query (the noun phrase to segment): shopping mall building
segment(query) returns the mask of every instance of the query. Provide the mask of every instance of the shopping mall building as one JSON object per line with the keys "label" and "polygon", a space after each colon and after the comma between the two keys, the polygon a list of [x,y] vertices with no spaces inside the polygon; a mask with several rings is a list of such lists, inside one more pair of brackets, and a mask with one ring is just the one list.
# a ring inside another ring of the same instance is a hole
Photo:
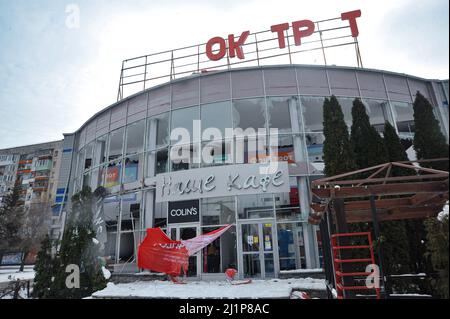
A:
{"label": "shopping mall building", "polygon": [[[160,227],[173,239],[188,239],[231,223],[234,227],[195,256],[190,257],[189,276],[205,279],[222,274],[227,267],[236,267],[241,277],[276,277],[284,270],[320,268],[322,257],[318,228],[307,223],[311,199],[309,187],[311,181],[323,176],[322,146],[323,142],[322,107],[324,98],[335,95],[341,104],[346,122],[350,128],[352,100],[359,98],[365,103],[372,124],[381,132],[386,120],[395,126],[410,156],[415,157],[411,147],[414,128],[412,103],[418,90],[431,101],[444,133],[448,141],[448,81],[431,80],[379,70],[346,67],[299,65],[295,64],[232,69],[194,74],[146,89],[107,107],[93,116],[73,134],[65,134],[57,198],[64,202],[86,185],[93,189],[102,186],[107,190],[100,221],[104,226],[105,256],[120,269],[135,269],[138,244],[144,239],[146,228]],[[232,146],[241,138],[225,136],[225,128],[260,129],[266,140],[276,140],[278,154],[275,158],[269,154],[274,149],[266,144],[256,152],[249,147],[252,136],[243,139],[243,152],[239,153]],[[181,142],[170,138],[175,128],[185,128],[190,134],[188,152],[178,152]],[[216,127],[223,137],[213,138],[207,134],[195,134],[195,120],[200,120],[202,130]],[[199,151],[208,152],[213,161],[197,160]],[[266,170],[269,157],[278,162],[274,170]],[[216,145],[213,150],[206,145]]]}

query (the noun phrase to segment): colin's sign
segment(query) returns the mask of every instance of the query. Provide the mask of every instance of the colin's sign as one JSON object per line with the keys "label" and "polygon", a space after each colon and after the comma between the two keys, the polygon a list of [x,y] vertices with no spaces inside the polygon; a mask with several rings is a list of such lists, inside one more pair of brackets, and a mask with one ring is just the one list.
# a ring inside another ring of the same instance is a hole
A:
{"label": "colin's sign", "polygon": [[160,174],[156,176],[156,202],[180,201],[211,197],[216,197],[251,194],[272,193],[281,193],[290,191],[288,167],[287,162],[279,162],[276,169],[272,172],[268,173],[261,173],[261,164],[254,164],[228,165],[196,169]]}
{"label": "colin's sign", "polygon": [[177,223],[198,222],[199,220],[199,200],[188,200],[190,201],[169,202],[168,207],[168,223],[171,224]]}
{"label": "colin's sign", "polygon": [[[249,31],[243,31],[237,40],[234,34],[229,34],[227,40],[218,36],[211,38],[206,45],[206,55],[210,60],[215,61],[222,59],[227,55],[227,50],[230,58],[236,57],[240,59],[244,59],[244,53],[242,48],[251,32]],[[303,38],[310,36],[315,32],[315,23],[310,20],[299,20],[291,23],[284,23],[271,26],[270,30],[277,35],[279,48],[282,49],[286,47],[285,32],[286,31],[292,28],[293,37],[296,46],[300,46]],[[349,22],[352,37],[356,38],[359,34],[356,19],[361,16],[361,10],[356,10],[354,11],[346,12],[341,14],[341,20]]]}

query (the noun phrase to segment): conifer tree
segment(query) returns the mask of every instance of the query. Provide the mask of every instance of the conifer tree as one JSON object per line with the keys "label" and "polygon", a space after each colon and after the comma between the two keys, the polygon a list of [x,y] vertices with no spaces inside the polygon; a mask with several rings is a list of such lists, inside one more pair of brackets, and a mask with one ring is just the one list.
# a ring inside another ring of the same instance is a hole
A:
{"label": "conifer tree", "polygon": [[[424,257],[425,247],[423,244],[423,240],[426,236],[425,228],[423,225],[423,220],[417,219],[410,220],[398,221],[395,223],[403,223],[407,234],[409,247],[409,270],[416,273],[427,272],[427,263]],[[408,161],[408,157],[399,137],[396,132],[394,127],[387,121],[384,128],[384,139],[386,150],[387,150],[390,162]],[[409,169],[398,167],[393,167],[391,173],[392,176],[407,176],[413,174],[413,171]]]}
{"label": "conifer tree", "polygon": [[[439,122],[435,117],[431,103],[418,91],[413,105],[414,109],[414,115],[415,131],[413,143],[416,154],[418,159],[447,158],[449,147],[441,130]],[[420,225],[414,225],[421,230],[422,237],[425,237],[425,257],[429,257],[431,265],[424,263],[426,268],[427,273],[433,270],[438,272],[439,276],[436,280],[432,280],[432,284],[438,295],[448,298],[448,219],[443,221],[438,221],[434,218],[429,218]],[[422,162],[421,166],[448,171],[448,161],[440,162]],[[422,250],[417,253],[424,253]]]}
{"label": "conifer tree", "polygon": [[[387,123],[385,129],[388,139],[383,139],[377,131],[371,124],[364,105],[360,99],[353,100],[352,116],[351,139],[353,149],[355,156],[358,169],[362,169],[388,162],[392,159],[398,160],[406,154],[402,154],[403,146],[398,153],[389,154],[389,150],[398,146],[400,142],[394,128]],[[386,274],[400,274],[408,271],[410,262],[408,237],[404,221],[385,221],[379,223],[380,229],[380,244],[382,245],[383,271]],[[354,232],[361,231],[366,231],[370,225],[360,224],[352,224],[350,228]],[[405,291],[403,287],[398,285],[394,288],[398,291]],[[367,173],[360,177],[366,177],[371,173]]]}
{"label": "conifer tree", "polygon": [[[394,127],[386,120],[384,127],[384,133],[383,131],[384,139],[384,143],[388,158],[388,162],[397,162],[408,161],[408,157],[399,137]],[[393,167],[391,172],[391,176],[406,176],[412,173],[407,169],[402,168],[398,167]]]}
{"label": "conifer tree", "polygon": [[[329,177],[340,174],[350,172],[356,169],[348,128],[345,122],[341,106],[334,95],[329,98],[325,98],[323,106],[323,132],[325,138],[323,148],[323,157],[325,166],[324,171],[325,175]],[[350,265],[343,265],[344,268],[349,271],[353,270]],[[352,285],[351,277],[345,280],[346,284]],[[344,252],[344,256],[350,253],[352,252]]]}
{"label": "conifer tree", "polygon": [[[414,109],[414,115],[415,131],[413,143],[416,154],[418,159],[448,158],[449,147],[441,130],[439,122],[435,117],[431,103],[418,91],[413,105]],[[426,230],[425,246],[426,249],[425,256],[429,258],[431,265],[425,264],[427,274],[432,269],[440,274],[438,279],[432,281],[433,286],[440,296],[448,296],[448,219],[440,222],[433,218],[429,218],[423,222],[420,226],[422,237],[425,237],[422,231]],[[448,161],[441,161],[439,162],[423,162],[420,166],[449,171]]]}
{"label": "conifer tree", "polygon": [[33,286],[33,291],[32,295],[34,298],[43,299],[51,297],[51,290],[53,271],[53,267],[54,261],[52,257],[52,242],[47,234],[41,243],[41,247],[37,255],[36,262],[34,267],[35,275]]}
{"label": "conifer tree", "polygon": [[323,130],[325,138],[323,149],[325,167],[324,172],[326,176],[332,176],[343,173],[349,172],[355,169],[354,156],[350,142],[348,130],[341,107],[336,97],[333,95],[330,99],[325,98],[323,106]]}
{"label": "conifer tree", "polygon": [[[353,101],[352,114],[352,122],[350,139],[351,145],[355,160],[356,169],[362,169],[366,168],[387,162],[387,157],[385,148],[381,137],[376,130],[371,124],[364,105],[360,99],[356,99]],[[370,225],[363,223],[349,225],[349,229],[354,232],[368,231]],[[368,177],[370,173],[359,174],[358,178],[363,178]]]}
{"label": "conifer tree", "polygon": [[360,99],[355,99],[353,102],[352,113],[351,142],[355,156],[355,161],[358,169],[361,169],[370,167],[387,162],[388,160],[384,143],[382,138],[375,128],[370,124],[369,117],[366,112],[366,108]]}
{"label": "conifer tree", "polygon": [[[430,102],[419,92],[417,92],[414,104],[414,115],[415,131],[413,144],[417,155],[417,159],[427,159],[444,158],[448,157],[449,147],[442,132],[438,121],[433,114],[433,108]],[[448,171],[448,161],[439,162],[421,163],[422,166]]]}
{"label": "conifer tree", "polygon": [[[58,298],[65,298],[74,299],[89,296],[94,292],[105,287],[106,283],[102,270],[95,239],[96,234],[93,228],[93,211],[94,197],[89,187],[85,187],[82,191],[72,196],[72,209],[70,218],[64,232],[58,257],[57,268],[55,276],[54,290]],[[80,288],[67,288],[66,283],[67,276],[66,267],[72,264],[78,266],[80,271]]]}
{"label": "conifer tree", "polygon": [[431,260],[432,266],[439,276],[431,282],[437,296],[448,299],[449,297],[449,227],[448,206],[447,202],[447,214],[442,216],[439,218],[430,218],[425,223],[427,230],[427,242],[426,244],[429,256]]}
{"label": "conifer tree", "polygon": [[15,249],[19,249],[18,244],[20,241],[20,231],[24,221],[24,211],[22,203],[20,200],[20,185],[16,184],[12,190],[3,198],[3,201],[0,205],[0,261],[4,251]]}

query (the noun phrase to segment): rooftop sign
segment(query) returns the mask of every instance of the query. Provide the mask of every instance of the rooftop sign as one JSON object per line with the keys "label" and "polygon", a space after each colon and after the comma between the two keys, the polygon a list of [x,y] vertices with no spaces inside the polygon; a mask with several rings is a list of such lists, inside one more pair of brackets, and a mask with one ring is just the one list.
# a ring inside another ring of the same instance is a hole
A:
{"label": "rooftop sign", "polygon": [[[211,38],[206,44],[206,54],[209,59],[213,61],[219,60],[225,57],[227,53],[230,58],[236,57],[240,59],[245,59],[242,47],[245,43],[250,35],[250,31],[243,31],[237,40],[234,34],[229,34],[227,40],[219,36]],[[315,32],[316,24],[310,20],[300,20],[292,22],[291,26],[295,45],[300,46],[303,38],[310,36]],[[356,19],[361,16],[361,10],[356,10],[354,11],[346,12],[341,14],[341,20],[349,22],[352,37],[356,38],[359,34]],[[281,23],[283,24],[272,25],[270,30],[277,35],[279,49],[282,49],[286,47],[286,33],[290,27],[289,23]],[[214,46],[219,47],[215,52]]]}
{"label": "rooftop sign", "polygon": [[[238,34],[230,34],[226,37],[214,36],[204,43],[123,60],[119,84],[118,100],[147,88],[179,78],[197,74],[229,69],[235,66],[240,67],[285,64],[317,64],[321,65],[336,64],[363,67],[357,39],[359,34],[357,21],[361,14],[360,10],[341,13],[339,17],[317,21],[304,19],[291,22],[272,25],[269,30],[251,33],[248,29]],[[332,55],[326,55],[330,51],[334,51]]]}

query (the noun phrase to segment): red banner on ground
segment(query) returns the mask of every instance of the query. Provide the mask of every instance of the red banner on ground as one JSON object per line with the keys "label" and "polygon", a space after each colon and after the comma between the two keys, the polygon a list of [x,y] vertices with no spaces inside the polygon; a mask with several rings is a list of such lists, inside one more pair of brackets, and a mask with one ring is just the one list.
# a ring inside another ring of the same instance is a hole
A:
{"label": "red banner on ground", "polygon": [[229,229],[232,225],[228,225],[206,234],[201,235],[191,239],[179,241],[172,240],[159,228],[151,228],[147,229],[147,236],[139,246],[138,253],[138,267],[142,269],[148,269],[157,272],[161,272],[173,276],[180,276],[182,268],[186,274],[188,267],[188,257],[201,250]]}
{"label": "red banner on ground", "polygon": [[147,230],[147,235],[143,242],[139,245],[138,254],[138,268],[147,269],[158,272],[162,272],[172,276],[176,276],[180,275],[182,267],[187,272],[188,264],[188,252],[185,246],[179,241],[172,240],[159,228],[151,228]]}

